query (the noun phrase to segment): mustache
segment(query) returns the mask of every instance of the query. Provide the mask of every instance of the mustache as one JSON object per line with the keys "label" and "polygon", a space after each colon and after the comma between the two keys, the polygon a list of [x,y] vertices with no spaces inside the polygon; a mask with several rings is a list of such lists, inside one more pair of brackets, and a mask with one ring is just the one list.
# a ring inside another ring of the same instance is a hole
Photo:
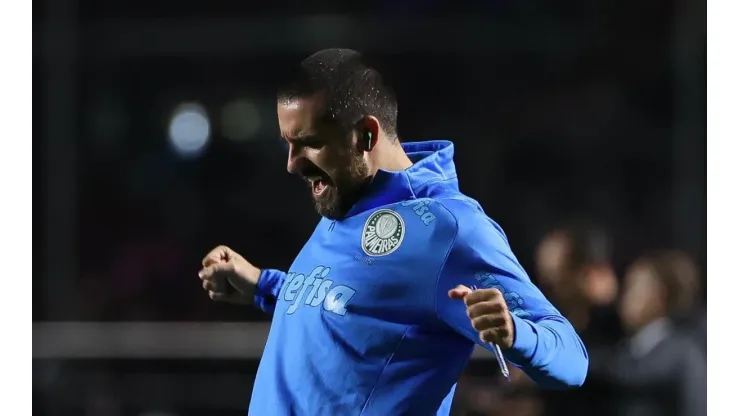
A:
{"label": "mustache", "polygon": [[315,166],[308,166],[300,170],[299,175],[304,179],[306,179],[313,176],[328,177],[328,175],[326,172]]}

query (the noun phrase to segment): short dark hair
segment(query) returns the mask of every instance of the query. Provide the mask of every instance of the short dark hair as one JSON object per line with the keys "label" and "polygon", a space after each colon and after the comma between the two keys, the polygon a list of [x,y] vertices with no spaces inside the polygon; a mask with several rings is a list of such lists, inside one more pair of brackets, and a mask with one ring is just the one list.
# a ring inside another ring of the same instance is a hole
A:
{"label": "short dark hair", "polygon": [[360,53],[349,49],[326,49],[315,53],[302,61],[291,73],[287,80],[278,90],[278,100],[284,102],[321,93],[325,94],[326,104],[326,112],[325,116],[346,128],[351,128],[363,117],[372,115],[378,119],[382,128],[391,139],[397,139],[397,101],[392,88],[384,82],[383,78],[377,70],[367,65]]}
{"label": "short dark hair", "polygon": [[665,288],[669,313],[679,313],[684,312],[694,306],[699,290],[700,280],[698,267],[689,254],[676,250],[666,250],[649,253],[638,260],[653,270],[655,276]]}

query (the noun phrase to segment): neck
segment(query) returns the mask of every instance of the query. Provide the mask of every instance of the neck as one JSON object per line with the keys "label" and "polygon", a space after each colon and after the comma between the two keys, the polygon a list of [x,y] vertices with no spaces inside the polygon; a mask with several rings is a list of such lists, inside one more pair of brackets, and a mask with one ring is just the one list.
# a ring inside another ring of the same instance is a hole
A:
{"label": "neck", "polygon": [[401,171],[410,167],[414,164],[408,157],[398,141],[392,142],[389,139],[385,138],[382,140],[378,140],[375,148],[371,153],[371,160],[375,170],[382,169],[388,171]]}

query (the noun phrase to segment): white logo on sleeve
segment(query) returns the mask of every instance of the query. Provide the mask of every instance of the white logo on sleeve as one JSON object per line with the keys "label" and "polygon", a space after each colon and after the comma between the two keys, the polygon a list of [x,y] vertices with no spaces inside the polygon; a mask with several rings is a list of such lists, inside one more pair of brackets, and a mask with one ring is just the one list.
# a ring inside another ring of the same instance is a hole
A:
{"label": "white logo on sleeve", "polygon": [[394,211],[386,209],[381,209],[371,214],[365,224],[362,235],[362,247],[364,252],[370,256],[382,256],[387,255],[393,252],[399,247],[403,240],[405,233],[405,225],[401,216]]}

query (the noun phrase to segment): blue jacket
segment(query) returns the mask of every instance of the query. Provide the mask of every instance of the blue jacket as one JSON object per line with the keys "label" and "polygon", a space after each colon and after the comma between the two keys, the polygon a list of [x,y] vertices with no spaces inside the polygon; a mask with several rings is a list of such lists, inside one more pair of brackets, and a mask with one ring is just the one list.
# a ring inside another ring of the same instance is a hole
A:
{"label": "blue jacket", "polygon": [[456,384],[477,343],[490,350],[472,327],[462,301],[449,299],[446,292],[458,285],[498,288],[505,295],[513,320],[516,334],[513,347],[504,351],[504,356],[544,388],[579,387],[585,380],[589,356],[574,329],[533,284],[511,250],[502,229],[485,214],[477,202],[460,193],[453,160],[454,144],[444,141],[405,143],[403,146],[414,166],[399,172],[379,171],[365,194],[342,221],[322,219],[287,273],[268,269],[262,271],[255,298],[256,305],[274,316],[254,386],[249,413],[256,416],[271,415],[341,416],[360,415],[449,415]]}

